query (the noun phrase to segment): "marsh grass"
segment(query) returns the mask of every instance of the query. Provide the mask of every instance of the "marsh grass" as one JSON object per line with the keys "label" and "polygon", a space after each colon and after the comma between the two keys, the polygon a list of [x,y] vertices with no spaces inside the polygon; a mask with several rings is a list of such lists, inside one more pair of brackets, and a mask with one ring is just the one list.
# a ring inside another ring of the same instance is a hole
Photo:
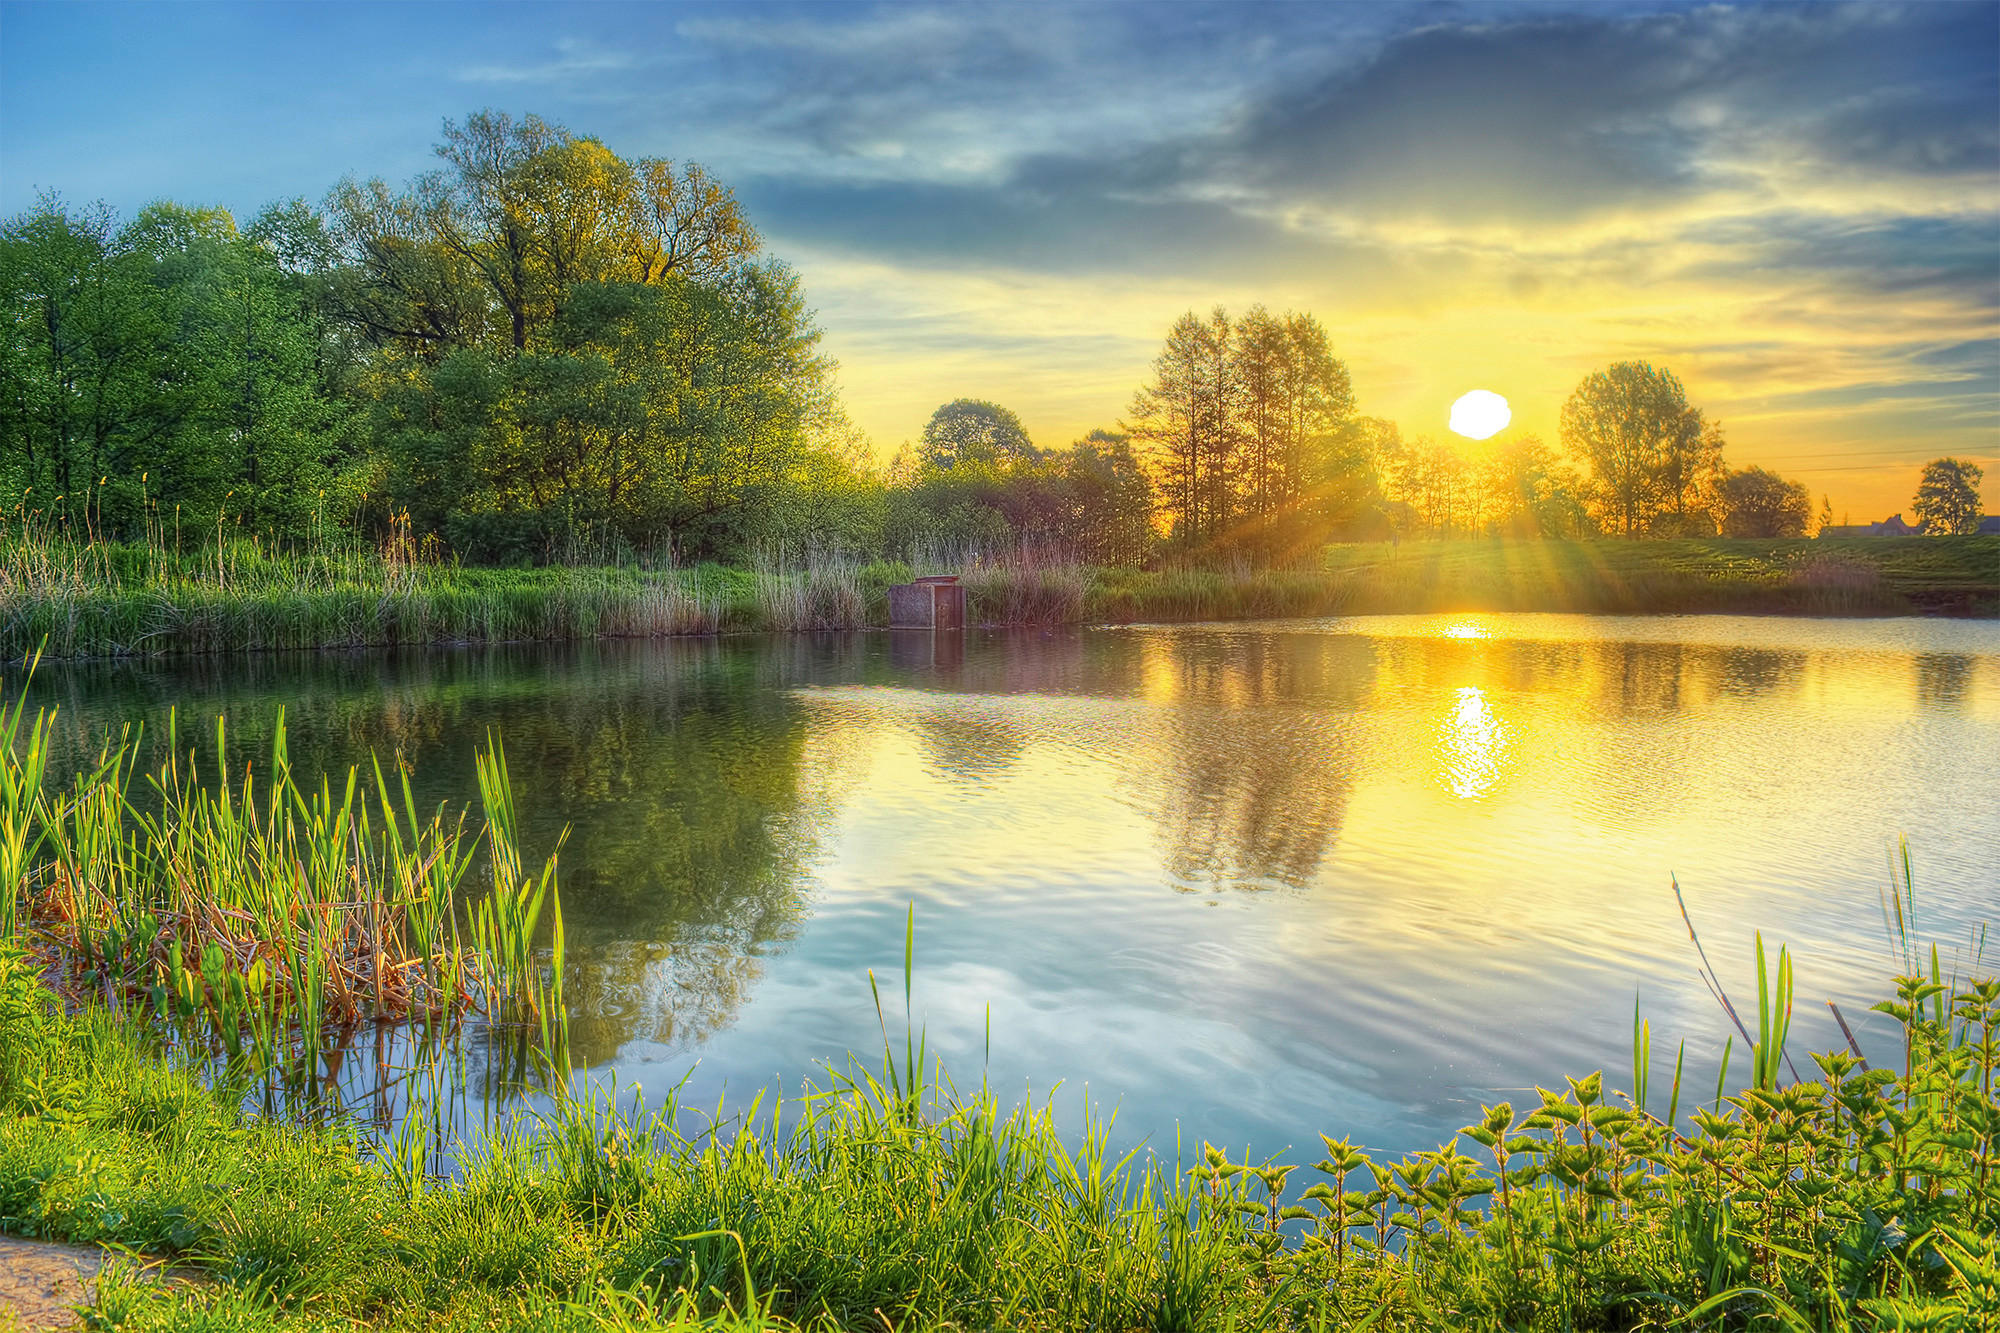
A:
{"label": "marsh grass", "polygon": [[[71,1005],[93,1003],[150,1020],[191,1049],[274,1077],[315,1076],[364,1030],[415,1029],[379,1046],[435,1063],[445,1047],[437,1038],[469,1017],[533,1031],[551,1067],[561,1048],[563,935],[554,853],[533,874],[524,868],[503,752],[494,739],[476,757],[484,820],[475,830],[464,813],[419,810],[406,778],[350,768],[341,779],[303,782],[292,772],[282,714],[275,725],[268,766],[200,774],[170,725],[159,766],[140,776],[140,737],[115,736],[65,788],[48,782],[52,714],[0,704],[0,940],[34,956],[48,985]],[[228,753],[218,719],[213,753]]]}
{"label": "marsh grass", "polygon": [[223,532],[212,549],[180,556],[167,547],[70,543],[40,530],[16,528],[0,546],[0,654],[16,657],[42,649],[57,657],[664,636],[732,631],[853,629],[886,624],[886,587],[918,573],[957,572],[965,579],[974,624],[1022,625],[1472,611],[1562,611],[1599,613],[2000,614],[2000,537],[1850,541],[1447,542],[1337,546],[1311,567],[1277,569],[1173,563],[1149,570],[1084,566],[1045,551],[917,553],[910,560],[861,563],[835,552],[766,552],[748,568],[553,567],[530,569],[464,568],[391,543],[382,552],[317,544],[279,552]]}

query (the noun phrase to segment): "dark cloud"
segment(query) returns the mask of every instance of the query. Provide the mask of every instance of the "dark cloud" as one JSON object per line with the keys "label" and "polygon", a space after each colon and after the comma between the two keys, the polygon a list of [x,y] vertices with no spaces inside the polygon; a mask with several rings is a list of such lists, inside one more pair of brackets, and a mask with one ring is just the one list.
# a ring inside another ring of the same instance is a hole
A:
{"label": "dark cloud", "polygon": [[1682,276],[1723,281],[1751,272],[1794,279],[1809,278],[1857,294],[1877,296],[1940,295],[1971,310],[2000,314],[2000,218],[1969,216],[1851,217],[1795,212],[1716,220],[1685,229],[1680,238],[1708,249],[1716,256],[1685,267]]}
{"label": "dark cloud", "polygon": [[[1240,58],[1258,47],[1268,11],[1235,20],[1206,9],[1193,26],[1160,9],[1157,34],[1132,33],[1124,11],[1096,13],[1086,40],[1029,23],[993,23],[997,10],[957,24],[933,13],[907,29],[912,50],[881,78],[890,29],[829,52],[800,44],[795,57],[811,66],[764,124],[792,123],[817,146],[840,153],[872,135],[915,134],[916,103],[933,129],[948,110],[1011,104],[1015,114],[992,127],[992,169],[940,186],[874,163],[864,185],[839,162],[757,183],[754,194],[780,232],[795,226],[857,249],[1058,270],[1192,263],[1220,278],[1264,266],[1363,258],[1357,241],[1310,237],[1273,219],[1301,213],[1329,223],[1333,237],[1419,218],[1442,225],[1558,227],[1616,211],[1636,217],[1699,199],[1737,208],[1743,219],[1689,239],[1720,244],[1729,226],[1756,263],[1786,269],[1822,263],[1890,292],[1958,282],[1991,285],[2000,223],[1926,219],[1856,228],[1789,223],[1767,236],[1771,193],[1818,182],[1954,178],[1992,185],[2000,158],[2000,5],[1831,7],[1631,13],[1598,9],[1512,18],[1491,9],[1393,34],[1292,30],[1264,68]],[[1160,97],[1187,61],[1191,25],[1241,81],[1237,97],[1218,99],[1204,76],[1187,83],[1222,108],[1204,121],[1105,138],[1101,125],[1068,143],[1028,129],[1052,107]],[[1121,43],[1122,56],[1160,50],[1160,77],[1133,82],[1118,61],[1097,68],[1084,56]]]}
{"label": "dark cloud", "polygon": [[1010,186],[812,181],[768,178],[747,183],[740,192],[756,217],[770,220],[771,231],[851,254],[893,258],[899,264],[963,269],[969,257],[990,264],[1057,274],[1195,272],[1220,280],[1268,278],[1311,264],[1359,260],[1363,249],[1385,263],[1388,256],[1370,247],[1335,247],[1217,202],[1178,198],[1148,200],[1115,197],[1098,190],[1061,195]]}

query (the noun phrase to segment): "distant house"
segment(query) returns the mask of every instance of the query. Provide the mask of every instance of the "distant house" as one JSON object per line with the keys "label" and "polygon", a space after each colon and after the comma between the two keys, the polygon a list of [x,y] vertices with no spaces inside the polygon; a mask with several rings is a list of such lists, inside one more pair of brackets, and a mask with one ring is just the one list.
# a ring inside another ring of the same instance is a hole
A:
{"label": "distant house", "polygon": [[[1871,524],[1830,526],[1822,530],[1818,536],[1840,538],[1917,536],[1924,532],[1924,524],[1912,525],[1905,522],[1899,512],[1885,520]],[[1983,525],[1981,531],[1987,530]]]}
{"label": "distant house", "polygon": [[1983,517],[1979,525],[1975,530],[1975,535],[2000,535],[2000,515],[1989,515]]}

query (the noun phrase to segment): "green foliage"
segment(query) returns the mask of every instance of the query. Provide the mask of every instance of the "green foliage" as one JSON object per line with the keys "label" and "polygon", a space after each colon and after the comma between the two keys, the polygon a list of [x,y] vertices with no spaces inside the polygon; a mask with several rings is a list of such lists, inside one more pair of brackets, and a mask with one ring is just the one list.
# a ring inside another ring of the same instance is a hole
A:
{"label": "green foliage", "polygon": [[1142,564],[1154,549],[1155,490],[1126,435],[1098,429],[1066,449],[1042,451],[1025,444],[1024,450],[967,448],[965,455],[943,465],[932,461],[927,447],[920,461],[903,465],[889,496],[882,544],[887,549],[908,553],[922,563],[962,563],[981,555],[1020,555],[1031,560],[1086,560],[1106,564]]}
{"label": "green foliage", "polygon": [[1762,468],[1752,467],[1728,472],[1717,481],[1717,498],[1722,511],[1722,530],[1725,536],[1752,538],[1795,537],[1804,536],[1811,518],[1810,492],[1803,484],[1786,480]]}
{"label": "green foliage", "polygon": [[993,402],[961,398],[940,406],[925,424],[919,447],[919,458],[926,468],[942,471],[964,464],[985,465],[1034,461],[1040,456],[1016,414]]}
{"label": "green foliage", "polygon": [[1941,457],[1925,464],[1914,501],[1914,514],[1928,535],[1940,536],[1972,533],[1978,529],[1982,516],[1979,488],[1985,470],[1968,460]]}
{"label": "green foliage", "polygon": [[0,361],[0,486],[23,513],[36,513],[74,535],[138,536],[157,525],[246,522],[259,532],[306,532],[326,490],[341,487],[340,409],[323,370],[325,331],[303,281],[287,271],[261,234],[241,235],[227,212],[156,203],[118,229],[105,208],[77,211],[46,195],[35,208],[0,227],[0,300],[14,318]]}

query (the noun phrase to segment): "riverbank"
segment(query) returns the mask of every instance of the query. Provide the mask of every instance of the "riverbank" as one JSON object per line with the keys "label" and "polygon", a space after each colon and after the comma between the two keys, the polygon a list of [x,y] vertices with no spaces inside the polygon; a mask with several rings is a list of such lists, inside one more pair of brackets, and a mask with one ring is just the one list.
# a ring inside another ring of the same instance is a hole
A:
{"label": "riverbank", "polygon": [[1442,1150],[1382,1163],[1332,1137],[1316,1166],[1235,1162],[1208,1148],[1179,1163],[1110,1156],[1102,1126],[1079,1137],[1035,1111],[947,1095],[918,1054],[831,1078],[816,1099],[683,1138],[673,1104],[646,1114],[602,1096],[563,1101],[538,1129],[459,1149],[456,1179],[428,1178],[390,1153],[370,1154],[354,1132],[249,1118],[228,1081],[212,1089],[146,1025],[93,1008],[67,1013],[12,947],[0,947],[0,1233],[121,1246],[207,1280],[159,1286],[126,1260],[97,1290],[99,1326],[126,1329],[304,1328],[1123,1329],[1803,1328],[1974,1327],[2000,1288],[2000,1167],[1992,1086],[2000,985],[1962,986],[1947,996],[1914,977],[1889,1002],[1904,1022],[1913,1073],[1864,1072],[1850,1054],[1821,1056],[1814,1083],[1783,1078],[1770,1012],[1748,1090],[1685,1115],[1695,1092],[1613,1094],[1595,1073],[1525,1109],[1498,1105]]}
{"label": "riverbank", "polygon": [[[505,570],[384,561],[372,554],[270,556],[247,545],[187,558],[130,546],[73,548],[17,543],[0,557],[0,656],[17,657],[40,648],[57,658],[868,628],[887,623],[887,587],[918,572],[901,563],[818,562],[804,569],[563,567]],[[1138,570],[1019,559],[963,566],[970,620],[980,625],[1040,625],[1492,610],[1637,614],[2000,615],[2000,537],[1942,539],[1375,543],[1330,547],[1318,568],[1279,570],[1173,568]]]}

